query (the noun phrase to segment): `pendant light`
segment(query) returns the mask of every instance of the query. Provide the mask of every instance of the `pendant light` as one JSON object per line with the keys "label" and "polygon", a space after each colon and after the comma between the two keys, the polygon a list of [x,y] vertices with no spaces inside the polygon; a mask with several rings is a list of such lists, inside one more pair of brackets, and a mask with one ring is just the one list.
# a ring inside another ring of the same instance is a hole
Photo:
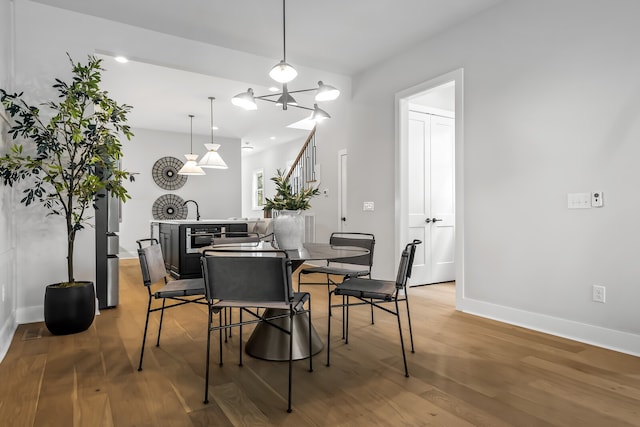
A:
{"label": "pendant light", "polygon": [[187,162],[183,166],[178,172],[179,175],[206,175],[203,169],[197,165],[196,161],[198,156],[192,153],[193,126],[193,119],[194,115],[189,115],[191,128],[190,135],[190,153],[185,155]]}
{"label": "pendant light", "polygon": [[291,94],[315,92],[315,101],[320,102],[335,100],[340,94],[340,90],[319,80],[316,88],[289,90],[288,85],[297,75],[297,71],[292,66],[286,62],[286,1],[282,0],[282,24],[283,46],[283,59],[270,70],[269,76],[276,81],[282,84],[282,88],[281,92],[258,96],[255,95],[253,89],[249,88],[247,91],[236,95],[231,100],[233,105],[249,110],[255,110],[258,108],[256,100],[267,101],[275,104],[285,110],[291,107],[307,110],[313,112],[308,119],[318,122],[330,118],[330,115],[320,108],[315,104],[313,108],[298,104]]}
{"label": "pendant light", "polygon": [[220,146],[219,144],[214,144],[214,139],[213,135],[214,131],[213,112],[213,101],[216,99],[213,97],[209,97],[210,102],[211,106],[210,108],[211,114],[211,144],[204,144],[208,151],[207,151],[198,164],[198,166],[204,168],[227,169],[228,167],[217,151]]}

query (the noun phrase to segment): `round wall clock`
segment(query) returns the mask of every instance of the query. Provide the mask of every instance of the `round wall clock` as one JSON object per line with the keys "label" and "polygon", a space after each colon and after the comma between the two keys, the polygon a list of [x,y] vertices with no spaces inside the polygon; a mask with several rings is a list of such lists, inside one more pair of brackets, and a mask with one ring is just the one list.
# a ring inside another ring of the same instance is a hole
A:
{"label": "round wall clock", "polygon": [[188,208],[182,204],[184,204],[184,200],[180,197],[174,194],[164,194],[157,199],[153,204],[152,211],[153,218],[156,220],[179,220],[186,219],[188,214]]}
{"label": "round wall clock", "polygon": [[154,163],[152,170],[152,175],[156,184],[163,189],[168,190],[176,190],[182,187],[186,182],[188,177],[185,175],[179,175],[178,172],[183,166],[183,162],[175,157],[167,156],[159,159]]}

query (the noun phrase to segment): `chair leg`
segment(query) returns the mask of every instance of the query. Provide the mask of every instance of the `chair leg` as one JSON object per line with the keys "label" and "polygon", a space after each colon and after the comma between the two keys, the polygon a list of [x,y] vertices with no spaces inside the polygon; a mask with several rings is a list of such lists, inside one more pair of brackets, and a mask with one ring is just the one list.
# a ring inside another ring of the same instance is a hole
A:
{"label": "chair leg", "polygon": [[150,311],[151,303],[151,295],[149,295],[145,324],[143,338],[140,356],[138,371],[141,371],[142,369],[143,358],[146,339],[148,327]]}
{"label": "chair leg", "polygon": [[[209,375],[210,373],[210,343],[211,339],[210,335],[211,335],[212,316],[212,311],[209,307],[208,320],[207,343],[206,360],[206,364],[205,387],[205,391],[203,403],[209,403],[208,398]],[[220,349],[222,348],[222,344],[220,341]]]}
{"label": "chair leg", "polygon": [[163,320],[166,298],[163,298],[162,305],[160,320],[157,339],[156,346],[157,347],[159,347],[161,332]]}
{"label": "chair leg", "polygon": [[370,304],[371,316],[371,323],[373,326],[374,322],[374,315],[373,302],[373,298],[370,299],[371,305]]}
{"label": "chair leg", "polygon": [[243,330],[242,321],[243,323],[243,312],[242,308],[240,308],[239,315],[239,332],[240,336],[239,343],[239,366],[243,366],[242,342]]}
{"label": "chair leg", "polygon": [[313,358],[312,349],[312,325],[311,320],[312,322],[311,307],[311,296],[309,296],[308,307],[309,328],[308,332],[309,340],[309,372],[313,372],[313,367],[312,362]]}
{"label": "chair leg", "polygon": [[293,343],[293,335],[294,323],[293,321],[294,311],[290,306],[290,313],[289,344],[289,353],[288,376],[288,403],[287,412],[290,413],[292,412],[291,404],[292,382],[292,365]]}
{"label": "chair leg", "polygon": [[[346,295],[346,319],[344,320],[345,338],[345,344],[348,344],[349,338],[349,320],[350,308],[349,310],[350,297]],[[344,302],[344,298],[343,296],[343,300]]]}
{"label": "chair leg", "polygon": [[[222,319],[222,311],[221,311],[217,314],[219,314],[219,327],[220,325],[219,334],[219,366],[223,366],[223,360],[222,343],[222,339],[223,329],[224,329],[225,337],[225,342],[226,340],[226,329],[227,328],[223,328]],[[225,327],[226,325],[226,310],[225,312]]]}
{"label": "chair leg", "polygon": [[329,292],[328,299],[328,313],[327,320],[328,318],[327,338],[327,359],[326,366],[330,366],[330,354],[331,332],[331,298],[332,292]]}
{"label": "chair leg", "polygon": [[414,343],[412,333],[412,328],[410,314],[408,298],[408,294],[406,292],[406,288],[405,291],[405,298],[407,313],[409,329],[410,334],[411,350],[412,353],[415,353],[414,347]]}
{"label": "chair leg", "polygon": [[405,372],[405,377],[409,377],[405,351],[404,345],[403,334],[401,326],[401,323],[399,310],[397,298],[395,301],[396,312],[395,314],[397,318],[400,338],[402,352]]}

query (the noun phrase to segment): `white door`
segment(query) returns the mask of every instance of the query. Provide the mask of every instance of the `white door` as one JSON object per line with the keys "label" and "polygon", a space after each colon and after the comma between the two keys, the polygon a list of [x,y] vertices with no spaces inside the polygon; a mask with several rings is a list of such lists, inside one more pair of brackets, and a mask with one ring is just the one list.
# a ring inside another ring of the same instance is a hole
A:
{"label": "white door", "polygon": [[455,254],[454,168],[455,163],[454,152],[454,119],[415,111],[409,111],[409,152],[408,173],[409,179],[408,236],[410,240],[419,239],[424,243],[416,248],[411,284],[427,284],[455,280]]}
{"label": "white door", "polygon": [[346,149],[338,151],[338,159],[339,163],[338,172],[338,225],[337,230],[341,232],[346,230],[347,212],[347,150]]}

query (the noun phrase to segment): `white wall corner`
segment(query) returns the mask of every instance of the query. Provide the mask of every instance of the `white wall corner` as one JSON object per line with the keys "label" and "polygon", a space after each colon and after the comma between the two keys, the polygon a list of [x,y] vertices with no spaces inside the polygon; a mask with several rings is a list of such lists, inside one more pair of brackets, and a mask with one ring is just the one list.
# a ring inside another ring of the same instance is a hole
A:
{"label": "white wall corner", "polygon": [[14,335],[18,325],[14,316],[10,315],[5,321],[5,322],[0,329],[0,363],[4,358],[8,351]]}
{"label": "white wall corner", "polygon": [[526,311],[467,298],[463,298],[456,308],[463,312],[533,330],[624,353],[640,357],[640,335],[625,332],[587,324],[551,316]]}

